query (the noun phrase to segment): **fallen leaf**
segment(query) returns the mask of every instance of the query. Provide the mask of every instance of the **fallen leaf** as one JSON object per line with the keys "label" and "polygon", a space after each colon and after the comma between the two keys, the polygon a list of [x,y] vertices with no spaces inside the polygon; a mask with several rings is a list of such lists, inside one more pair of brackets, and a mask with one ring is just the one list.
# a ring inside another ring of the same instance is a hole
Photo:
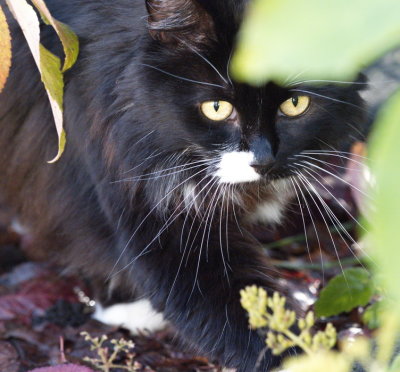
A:
{"label": "fallen leaf", "polygon": [[0,297],[0,320],[6,320],[19,319],[26,324],[31,324],[33,314],[44,316],[46,310],[55,304],[57,300],[62,299],[73,302],[78,300],[73,292],[73,284],[70,280],[55,277],[51,280],[47,275],[33,280],[29,280],[21,284],[18,291],[14,293],[6,295]]}
{"label": "fallen leaf", "polygon": [[64,364],[66,365],[62,365],[47,367],[39,368],[29,371],[30,372],[94,372],[93,370],[87,367],[74,364]]}
{"label": "fallen leaf", "polygon": [[18,361],[18,355],[14,347],[9,343],[4,341],[0,341],[0,371],[9,372],[18,372],[20,367],[20,363]]}

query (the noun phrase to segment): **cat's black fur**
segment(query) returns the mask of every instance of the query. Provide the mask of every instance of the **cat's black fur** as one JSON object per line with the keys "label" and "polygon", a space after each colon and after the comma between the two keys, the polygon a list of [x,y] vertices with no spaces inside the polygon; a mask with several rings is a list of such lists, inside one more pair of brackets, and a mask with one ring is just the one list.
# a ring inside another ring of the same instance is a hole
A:
{"label": "cat's black fur", "polygon": [[[282,202],[285,191],[270,186],[271,180],[291,175],[290,157],[306,149],[322,149],[325,145],[336,147],[353,136],[362,120],[361,100],[357,91],[358,85],[350,85],[301,88],[314,93],[311,106],[306,114],[293,120],[278,113],[279,104],[296,93],[271,83],[258,88],[229,81],[227,68],[246,0],[134,0],[47,0],[48,7],[55,17],[71,26],[80,38],[81,50],[77,65],[66,74],[65,103],[66,150],[60,161],[52,165],[46,163],[56,155],[57,137],[47,99],[29,50],[12,17],[8,14],[13,36],[13,66],[5,90],[0,96],[0,189],[23,223],[35,235],[38,246],[45,247],[47,256],[73,270],[79,270],[103,287],[103,297],[116,290],[127,302],[136,294],[146,297],[175,327],[186,344],[195,350],[240,371],[253,371],[265,341],[256,333],[249,330],[245,313],[239,305],[239,290],[250,284],[264,285],[269,291],[280,290],[277,276],[246,227],[246,215],[256,208],[261,199]],[[269,174],[260,181],[218,187],[212,180],[216,160],[225,149],[255,152],[259,172]],[[200,114],[199,104],[204,101],[221,99],[233,102],[238,114],[235,120],[215,123]],[[42,25],[43,43],[60,54],[57,37],[48,26]],[[279,360],[267,352],[261,364],[262,371],[278,364]],[[191,181],[198,195],[195,207],[186,187]],[[210,164],[183,165],[206,159]],[[218,72],[201,56],[205,57],[217,68]],[[325,94],[335,100],[318,97]]]}

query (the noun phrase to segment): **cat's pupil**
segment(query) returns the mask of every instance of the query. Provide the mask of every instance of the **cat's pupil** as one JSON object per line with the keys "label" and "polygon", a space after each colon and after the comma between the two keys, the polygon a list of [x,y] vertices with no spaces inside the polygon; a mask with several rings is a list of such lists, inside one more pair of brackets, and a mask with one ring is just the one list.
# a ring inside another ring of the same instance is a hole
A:
{"label": "cat's pupil", "polygon": [[219,101],[214,101],[214,109],[217,113],[220,107]]}
{"label": "cat's pupil", "polygon": [[298,97],[292,97],[292,103],[296,108],[298,104]]}

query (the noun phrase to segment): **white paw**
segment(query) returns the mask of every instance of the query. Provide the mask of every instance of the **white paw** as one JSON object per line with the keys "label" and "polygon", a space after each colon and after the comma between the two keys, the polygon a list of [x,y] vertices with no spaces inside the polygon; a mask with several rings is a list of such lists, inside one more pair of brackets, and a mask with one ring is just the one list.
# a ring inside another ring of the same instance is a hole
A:
{"label": "white paw", "polygon": [[118,304],[105,308],[98,304],[96,305],[96,309],[93,318],[103,323],[110,325],[123,327],[129,330],[131,333],[136,334],[140,331],[147,330],[153,332],[162,329],[168,324],[164,319],[162,314],[155,311],[151,304],[148,300],[143,299],[130,303]]}

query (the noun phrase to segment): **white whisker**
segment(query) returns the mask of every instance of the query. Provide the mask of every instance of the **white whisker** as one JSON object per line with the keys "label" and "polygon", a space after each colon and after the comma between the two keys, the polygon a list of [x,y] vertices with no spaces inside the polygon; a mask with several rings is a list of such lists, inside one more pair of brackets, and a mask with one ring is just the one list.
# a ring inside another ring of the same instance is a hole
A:
{"label": "white whisker", "polygon": [[307,180],[303,175],[301,172],[296,172],[299,177],[299,181],[305,186],[305,189],[310,196],[311,199],[316,207],[324,222],[333,245],[336,256],[338,260],[339,265],[341,269],[342,273],[344,273],[344,269],[342,263],[341,264],[339,253],[336,245],[331,232],[328,224],[322,211],[318,205],[318,204],[314,198],[310,191],[307,187],[305,180],[307,181]]}
{"label": "white whisker", "polygon": [[[316,171],[306,166],[304,166],[303,170],[308,174],[322,187],[327,191],[338,204],[355,223],[362,229],[366,232],[368,232],[366,228],[361,224],[359,222],[351,213],[334,195],[322,182],[317,179],[315,175],[314,175],[309,171],[315,172],[315,174],[319,175]],[[295,163],[295,165],[301,165],[296,163]]]}
{"label": "white whisker", "polygon": [[[357,260],[360,265],[365,268],[363,264],[343,236],[341,232],[342,231],[352,243],[360,249],[359,245],[348,232],[343,225],[335,215],[331,209],[319,194],[307,178],[303,175],[304,180],[309,186],[316,196],[327,213],[329,218],[342,240],[346,245],[348,249]],[[368,259],[369,258],[367,254]]]}
{"label": "white whisker", "polygon": [[372,200],[372,197],[361,190],[349,182],[331,172],[315,164],[311,163],[307,161],[302,161],[303,166],[305,164],[318,169],[328,174],[342,182],[348,185],[356,190],[371,200]]}
{"label": "white whisker", "polygon": [[193,52],[206,62],[206,63],[212,67],[212,68],[219,76],[223,81],[226,84],[228,84],[228,82],[214,65],[204,56],[200,53],[194,48],[183,40],[179,38],[177,39],[179,40],[184,44]]}
{"label": "white whisker", "polygon": [[298,185],[297,186],[299,191],[305,204],[312,223],[313,227],[316,237],[319,249],[320,255],[321,267],[323,276],[322,278],[322,282],[323,284],[325,279],[324,262],[322,252],[322,248],[318,233],[318,231],[315,224],[311,210],[311,209],[303,192],[301,187],[298,183],[295,176],[290,179],[296,184],[292,186]]}
{"label": "white whisker", "polygon": [[107,278],[108,279],[110,278],[121,259],[126,250],[131,242],[133,238],[139,230],[143,225],[144,223],[152,214],[159,206],[162,202],[164,200],[174,191],[186,182],[193,178],[205,170],[203,169],[198,172],[192,175],[188,178],[181,182],[171,190],[162,198],[159,201],[148,213],[143,219],[131,235],[121,252],[110,273]]}
{"label": "white whisker", "polygon": [[[188,240],[187,240],[183,252],[173,283],[171,286],[169,293],[166,300],[166,304],[168,304],[169,300],[178,277],[185,257],[187,246],[187,244]],[[200,196],[202,191],[212,182],[214,181],[214,185],[217,181],[218,180],[211,179],[195,196],[192,201],[191,206],[195,205],[196,201],[196,199]],[[182,251],[182,241],[184,229],[190,210],[187,210],[184,222],[182,228],[182,230],[180,242],[180,251]],[[212,188],[213,184],[207,192],[199,207],[199,208],[196,212],[196,217],[198,212],[198,211],[203,203],[207,194],[209,193]],[[194,224],[192,224],[186,239],[191,239],[190,238],[191,232],[193,225]],[[195,187],[196,187],[208,176],[206,176],[200,181],[199,181]],[[188,255],[190,254],[188,251]]]}
{"label": "white whisker", "polygon": [[224,88],[222,85],[211,83],[194,80],[176,75],[166,71],[154,66],[148,64],[142,63],[139,64],[141,65],[150,68],[151,68],[165,74],[178,79],[189,82],[204,85],[218,87],[224,89]]}
{"label": "white whisker", "polygon": [[304,80],[300,81],[296,81],[289,84],[287,85],[290,86],[301,84],[314,83],[331,83],[335,84],[352,85],[372,85],[372,83],[368,82],[353,82],[347,81],[329,80]]}
{"label": "white whisker", "polygon": [[310,261],[311,263],[312,261],[311,254],[308,239],[306,226],[305,219],[301,203],[297,189],[296,189],[293,181],[291,177],[290,180],[292,182],[293,186],[296,196],[301,214],[302,221],[303,225],[305,238],[307,250]]}
{"label": "white whisker", "polygon": [[[139,176],[127,178],[115,181],[109,182],[112,184],[123,182],[129,182],[149,180],[173,175],[206,165],[213,164],[206,160],[202,160],[194,162],[180,165],[169,168],[156,171],[150,173],[146,173]],[[174,170],[179,169],[176,171],[164,174],[163,173],[170,170]],[[152,175],[155,177],[148,177]],[[198,165],[192,165],[196,163]]]}
{"label": "white whisker", "polygon": [[364,108],[354,104],[350,102],[343,101],[332,97],[327,96],[313,92],[301,89],[291,89],[292,92],[298,92],[316,96],[322,98],[333,101],[334,102],[345,104],[356,108],[360,110],[365,111],[365,109]]}
{"label": "white whisker", "polygon": [[[347,166],[342,166],[316,158],[316,157],[309,156],[301,154],[298,154],[294,157],[308,159],[315,161],[324,165],[329,168],[333,171],[338,171],[334,169],[336,168],[344,170],[349,170],[349,167]],[[364,171],[360,169],[356,169],[353,171],[358,172],[362,172]]]}

